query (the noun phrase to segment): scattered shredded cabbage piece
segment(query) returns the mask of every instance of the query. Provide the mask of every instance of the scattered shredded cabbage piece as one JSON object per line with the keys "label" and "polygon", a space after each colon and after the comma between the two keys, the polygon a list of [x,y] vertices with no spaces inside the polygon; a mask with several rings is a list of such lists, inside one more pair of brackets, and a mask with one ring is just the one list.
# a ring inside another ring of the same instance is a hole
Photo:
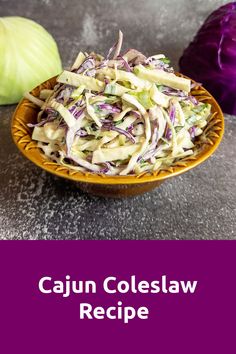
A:
{"label": "scattered shredded cabbage piece", "polygon": [[37,124],[29,124],[33,129],[32,138],[37,141],[40,148],[47,158],[61,165],[78,171],[112,175],[129,175],[155,171],[166,168],[178,160],[194,154],[195,138],[203,132],[211,113],[211,105],[200,102],[190,95],[191,81],[175,75],[173,70],[169,65],[169,59],[163,54],[158,54],[148,58],[136,50],[130,49],[121,56],[120,52],[122,43],[123,34],[119,31],[119,39],[112,47],[105,58],[95,53],[79,53],[70,71],[64,71],[57,77],[57,84],[53,90],[41,90],[40,99],[26,93],[27,98],[40,107]]}

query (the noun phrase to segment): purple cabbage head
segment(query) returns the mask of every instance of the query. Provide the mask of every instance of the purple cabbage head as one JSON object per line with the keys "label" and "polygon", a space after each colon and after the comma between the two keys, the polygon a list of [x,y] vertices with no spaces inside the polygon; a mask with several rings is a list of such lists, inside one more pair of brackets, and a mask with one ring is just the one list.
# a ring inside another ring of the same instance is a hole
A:
{"label": "purple cabbage head", "polygon": [[219,8],[210,15],[200,29],[191,43],[185,50],[179,62],[180,72],[203,84],[203,85],[218,101],[222,109],[226,113],[236,115],[236,2],[231,2]]}

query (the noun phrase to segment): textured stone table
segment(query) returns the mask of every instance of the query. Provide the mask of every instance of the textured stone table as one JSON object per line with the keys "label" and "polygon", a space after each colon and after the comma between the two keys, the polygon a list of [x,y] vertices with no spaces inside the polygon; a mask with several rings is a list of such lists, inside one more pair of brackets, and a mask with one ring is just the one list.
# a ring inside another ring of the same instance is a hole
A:
{"label": "textured stone table", "polygon": [[[236,239],[236,122],[235,118],[227,116],[225,137],[217,152],[202,165],[183,175],[170,180],[154,191],[141,196],[123,200],[109,200],[89,196],[81,192],[72,184],[45,173],[21,156],[13,144],[10,134],[10,120],[15,106],[0,107],[0,234],[0,239],[217,239]],[[134,47],[149,55],[164,51],[171,59],[176,69],[179,56],[207,15],[214,9],[229,1],[205,0],[180,0],[176,1],[164,0],[118,0],[86,0],[55,1],[45,0],[38,1],[28,0],[24,1],[0,0],[0,16],[17,15],[29,17],[39,22],[49,30],[58,42],[64,66],[68,66],[73,60],[78,50],[95,50],[104,54],[113,43],[119,28],[125,33],[125,48]]]}

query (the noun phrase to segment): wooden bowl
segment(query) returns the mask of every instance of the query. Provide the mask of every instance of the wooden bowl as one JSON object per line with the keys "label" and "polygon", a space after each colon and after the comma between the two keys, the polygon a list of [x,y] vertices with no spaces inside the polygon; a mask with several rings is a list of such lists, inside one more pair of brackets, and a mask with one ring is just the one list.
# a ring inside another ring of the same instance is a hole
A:
{"label": "wooden bowl", "polygon": [[[37,142],[32,140],[31,136],[32,132],[32,128],[28,128],[27,123],[35,123],[37,120],[37,115],[39,108],[26,99],[22,99],[18,105],[13,116],[12,121],[11,130],[13,139],[16,145],[23,154],[26,157],[39,167],[46,171],[61,177],[77,182],[79,188],[86,192],[96,195],[107,197],[123,197],[137,195],[149,191],[158,186],[165,180],[183,173],[198,165],[211,156],[218,146],[223,136],[224,130],[224,118],[221,109],[213,97],[201,86],[196,86],[190,93],[200,101],[212,104],[212,115],[202,135],[197,138],[195,148],[197,152],[196,156],[187,157],[176,162],[171,167],[150,173],[143,173],[139,175],[131,176],[109,176],[101,174],[87,173],[78,172],[72,169],[70,169],[48,160],[37,146]],[[56,78],[52,78],[35,88],[31,93],[35,96],[39,96],[40,89],[52,89],[56,82]]]}

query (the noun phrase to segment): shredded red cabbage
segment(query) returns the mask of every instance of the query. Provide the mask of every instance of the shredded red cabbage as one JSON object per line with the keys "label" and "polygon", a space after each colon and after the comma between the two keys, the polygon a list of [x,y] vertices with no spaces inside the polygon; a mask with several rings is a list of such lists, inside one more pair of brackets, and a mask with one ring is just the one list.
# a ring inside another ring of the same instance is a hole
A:
{"label": "shredded red cabbage", "polygon": [[129,72],[132,72],[132,69],[126,60],[121,56],[120,56],[116,59],[120,59],[122,62],[123,67]]}
{"label": "shredded red cabbage", "polygon": [[189,130],[190,135],[192,139],[195,137],[196,131],[196,127],[194,126],[192,126]]}
{"label": "shredded red cabbage", "polygon": [[135,139],[133,135],[129,132],[123,129],[117,127],[112,124],[112,122],[108,123],[104,123],[103,125],[103,129],[108,130],[112,130],[124,135],[131,141],[134,143],[135,143]]}
{"label": "shredded red cabbage", "polygon": [[100,108],[98,109],[109,111],[107,112],[114,113],[120,113],[121,111],[121,109],[115,106],[109,104],[103,103],[96,105]]}
{"label": "shredded red cabbage", "polygon": [[170,119],[172,123],[173,124],[174,124],[176,117],[176,110],[174,105],[172,104],[171,103],[169,113]]}

